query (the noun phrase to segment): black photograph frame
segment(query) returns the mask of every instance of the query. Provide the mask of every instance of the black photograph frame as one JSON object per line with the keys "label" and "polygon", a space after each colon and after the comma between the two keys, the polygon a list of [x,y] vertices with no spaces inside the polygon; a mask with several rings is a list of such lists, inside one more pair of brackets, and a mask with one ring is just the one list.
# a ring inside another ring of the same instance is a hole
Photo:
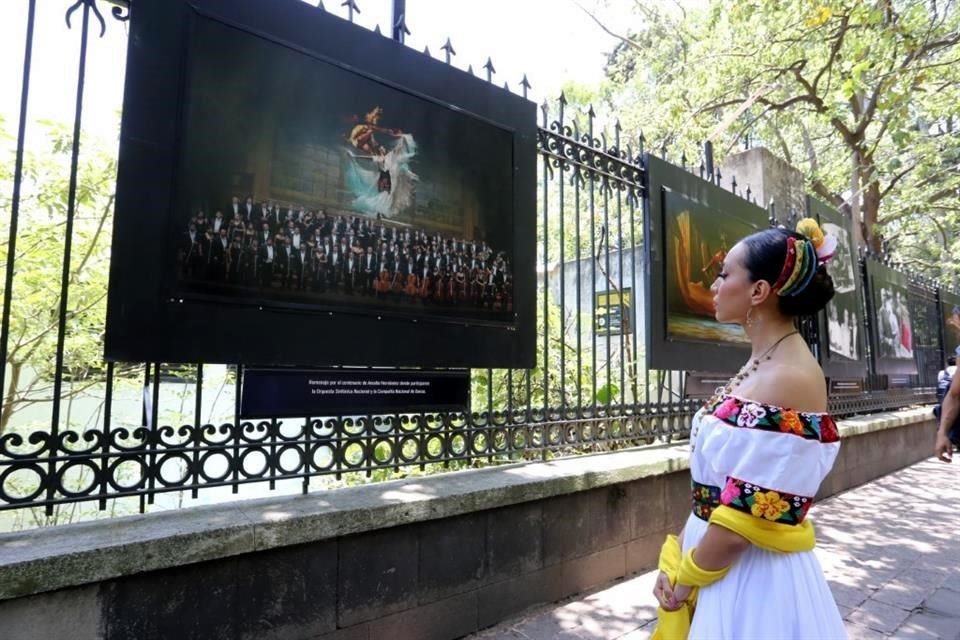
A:
{"label": "black photograph frame", "polygon": [[[865,260],[867,281],[866,285],[868,312],[873,328],[871,332],[871,348],[874,373],[879,375],[898,376],[918,375],[916,351],[911,332],[911,357],[891,357],[884,354],[890,350],[883,342],[882,334],[885,330],[885,317],[889,314],[881,299],[884,291],[899,290],[901,301],[890,310],[896,316],[896,310],[905,311],[910,315],[910,306],[901,300],[910,298],[913,290],[909,277],[872,257],[868,256]],[[894,345],[896,336],[891,336],[889,342]],[[914,321],[910,318],[911,328]]]}
{"label": "black photograph frame", "polygon": [[[669,270],[668,260],[669,224],[667,208],[671,199],[681,198],[704,213],[732,219],[751,232],[760,231],[769,227],[768,214],[764,209],[659,158],[648,154],[644,159],[648,177],[649,194],[644,243],[648,265],[646,288],[649,293],[647,303],[646,341],[651,368],[662,370],[680,370],[717,373],[727,373],[737,371],[750,356],[750,343],[717,342],[671,337],[667,328],[670,302],[668,288]],[[729,242],[730,248],[742,238],[730,236]],[[712,282],[703,283],[703,289],[708,289]]]}
{"label": "black photograph frame", "polygon": [[[856,248],[854,233],[851,219],[840,211],[813,197],[807,197],[807,215],[817,220],[826,233],[832,233],[840,229],[845,237],[838,237],[838,248],[834,258],[828,265],[828,271],[833,279],[836,291],[834,298],[819,316],[821,365],[827,378],[847,380],[862,379],[868,375],[869,366],[866,347],[866,329],[862,315],[864,295],[859,254]],[[859,357],[853,359],[831,349],[830,318],[832,311],[849,313],[855,335],[852,346]],[[842,244],[847,246],[843,252]]]}
{"label": "black photograph frame", "polygon": [[[130,36],[120,149],[104,358],[111,361],[243,363],[265,366],[310,366],[505,367],[528,368],[535,365],[536,107],[531,101],[300,1],[144,0],[131,9]],[[491,318],[410,313],[400,309],[367,309],[252,298],[232,301],[182,293],[169,287],[167,245],[156,238],[169,238],[178,202],[185,138],[191,29],[211,21],[290,50],[373,83],[507,133],[511,141],[509,200],[512,245],[508,250],[513,269],[513,308],[509,315]]]}

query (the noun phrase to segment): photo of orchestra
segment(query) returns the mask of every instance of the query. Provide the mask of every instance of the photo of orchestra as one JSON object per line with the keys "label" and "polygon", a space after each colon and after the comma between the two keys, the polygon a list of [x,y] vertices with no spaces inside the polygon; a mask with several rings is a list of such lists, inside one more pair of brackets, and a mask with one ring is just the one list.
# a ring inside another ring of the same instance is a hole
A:
{"label": "photo of orchestra", "polygon": [[188,218],[178,249],[180,280],[242,290],[292,294],[284,297],[368,298],[370,302],[463,307],[496,312],[512,312],[512,276],[509,259],[503,251],[495,251],[485,242],[465,240],[364,216],[331,214],[273,202],[258,203],[234,197],[232,202],[209,217],[201,209]]}
{"label": "photo of orchestra", "polygon": [[497,322],[512,321],[514,280],[513,139],[507,130],[257,37],[238,38],[225,26],[200,22],[193,43],[193,62],[186,111],[186,140],[167,256],[176,252],[174,295],[216,297],[235,304],[292,303],[370,313],[412,312],[423,317],[463,318]]}

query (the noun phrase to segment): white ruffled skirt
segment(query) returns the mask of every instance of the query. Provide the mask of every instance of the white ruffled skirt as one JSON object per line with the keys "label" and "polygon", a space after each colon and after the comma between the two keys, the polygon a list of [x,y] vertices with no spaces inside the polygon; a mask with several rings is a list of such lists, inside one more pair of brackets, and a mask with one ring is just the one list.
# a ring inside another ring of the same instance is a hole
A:
{"label": "white ruffled skirt", "polygon": [[[819,562],[812,551],[782,554],[751,547],[738,559],[724,579],[700,590],[688,640],[845,640],[847,636],[844,624]],[[691,513],[684,530],[683,550],[684,554],[697,545],[707,529],[707,523]]]}

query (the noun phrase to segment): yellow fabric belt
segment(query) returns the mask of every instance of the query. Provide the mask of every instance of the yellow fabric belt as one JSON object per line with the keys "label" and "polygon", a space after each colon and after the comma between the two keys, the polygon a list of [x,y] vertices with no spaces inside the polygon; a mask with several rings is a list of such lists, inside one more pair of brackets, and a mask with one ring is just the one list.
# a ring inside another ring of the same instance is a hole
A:
{"label": "yellow fabric belt", "polygon": [[712,513],[709,522],[727,529],[744,537],[753,545],[768,551],[786,553],[813,550],[816,544],[814,526],[808,518],[798,525],[785,524],[759,518],[724,505],[719,505]]}
{"label": "yellow fabric belt", "polygon": [[[720,580],[728,571],[729,567],[716,571],[707,571],[697,566],[692,559],[693,549],[684,558],[677,536],[669,535],[662,546],[658,568],[669,577],[671,584],[676,585],[680,575],[685,579],[680,582],[694,587],[688,600],[675,611],[666,611],[661,606],[657,608],[658,624],[650,640],[684,640],[688,637],[699,588]],[[755,546],[773,552],[786,553],[812,550],[815,546],[815,534],[812,522],[808,519],[796,526],[774,522],[759,518],[724,505],[714,509],[710,517],[710,524],[720,526],[742,536]]]}

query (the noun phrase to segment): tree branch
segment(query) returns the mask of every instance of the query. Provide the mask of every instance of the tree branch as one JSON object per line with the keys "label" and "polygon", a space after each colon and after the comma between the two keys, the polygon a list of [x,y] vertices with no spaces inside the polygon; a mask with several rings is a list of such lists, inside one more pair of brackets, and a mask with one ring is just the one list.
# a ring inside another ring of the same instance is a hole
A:
{"label": "tree branch", "polygon": [[638,45],[627,37],[619,34],[613,31],[609,28],[599,19],[592,13],[575,0],[572,0],[574,4],[590,17],[596,25],[600,27],[604,32],[637,51],[643,52],[643,49]]}
{"label": "tree branch", "polygon": [[832,67],[842,47],[846,34],[849,29],[849,15],[843,15],[829,55],[828,60],[816,75],[812,83],[813,93],[818,94],[819,84],[823,76],[828,70],[832,71]]}
{"label": "tree branch", "polygon": [[886,188],[881,191],[880,196],[880,200],[882,201],[902,179],[917,167],[917,163],[915,163],[894,176]]}

